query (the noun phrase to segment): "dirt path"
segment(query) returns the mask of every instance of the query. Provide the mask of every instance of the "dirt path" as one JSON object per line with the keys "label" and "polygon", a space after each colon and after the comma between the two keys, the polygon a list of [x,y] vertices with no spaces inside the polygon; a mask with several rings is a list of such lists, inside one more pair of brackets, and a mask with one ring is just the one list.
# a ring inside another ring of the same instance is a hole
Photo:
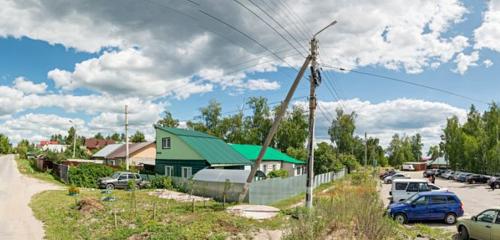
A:
{"label": "dirt path", "polygon": [[18,171],[15,160],[14,155],[0,156],[0,239],[18,240],[33,239],[42,239],[44,235],[43,224],[34,217],[31,209],[28,205],[33,195],[44,190],[57,189],[57,186],[32,178],[23,175]]}

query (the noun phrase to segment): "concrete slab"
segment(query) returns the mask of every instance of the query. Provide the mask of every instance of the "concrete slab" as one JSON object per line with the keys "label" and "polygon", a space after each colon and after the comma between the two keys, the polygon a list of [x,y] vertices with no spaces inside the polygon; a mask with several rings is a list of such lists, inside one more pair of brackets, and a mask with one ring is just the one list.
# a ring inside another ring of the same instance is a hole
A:
{"label": "concrete slab", "polygon": [[258,220],[263,219],[267,219],[275,217],[279,212],[280,210],[277,208],[269,206],[263,205],[237,205],[235,206],[229,207],[226,211],[230,213],[235,214],[240,216]]}

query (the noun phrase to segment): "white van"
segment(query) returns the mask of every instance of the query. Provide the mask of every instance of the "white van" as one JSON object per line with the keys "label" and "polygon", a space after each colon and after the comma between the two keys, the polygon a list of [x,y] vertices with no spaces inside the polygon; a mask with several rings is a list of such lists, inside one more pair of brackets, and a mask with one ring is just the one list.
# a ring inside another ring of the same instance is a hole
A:
{"label": "white van", "polygon": [[392,187],[390,193],[391,197],[391,203],[396,203],[406,199],[410,197],[419,192],[432,191],[428,184],[427,180],[423,179],[395,179],[392,184]]}
{"label": "white van", "polygon": [[405,171],[415,171],[415,169],[413,165],[411,164],[403,164],[402,166],[402,170]]}

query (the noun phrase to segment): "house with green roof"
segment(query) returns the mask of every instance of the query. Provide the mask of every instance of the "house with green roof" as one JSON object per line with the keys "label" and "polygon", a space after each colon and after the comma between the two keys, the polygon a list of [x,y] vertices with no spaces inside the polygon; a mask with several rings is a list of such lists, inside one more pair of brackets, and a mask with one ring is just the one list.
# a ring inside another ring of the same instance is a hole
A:
{"label": "house with green roof", "polygon": [[155,125],[156,137],[156,150],[155,171],[159,174],[176,177],[189,178],[199,171],[206,168],[227,169],[242,169],[249,168],[252,163],[228,144],[216,137],[203,133],[186,129],[162,127]]}
{"label": "house with green roof", "polygon": [[[261,164],[259,168],[260,171],[267,175],[271,171],[282,169],[287,170],[290,176],[296,176],[301,175],[306,173],[305,162],[294,158],[278,150],[271,147],[268,147],[264,156]],[[253,163],[254,163],[258,156],[260,152],[262,147],[258,145],[238,144],[230,144],[231,147]]]}

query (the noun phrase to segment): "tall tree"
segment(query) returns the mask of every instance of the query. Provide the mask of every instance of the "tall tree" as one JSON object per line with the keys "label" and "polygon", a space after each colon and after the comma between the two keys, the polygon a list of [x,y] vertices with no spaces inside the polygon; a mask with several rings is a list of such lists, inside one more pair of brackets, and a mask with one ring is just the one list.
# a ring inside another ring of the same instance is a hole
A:
{"label": "tall tree", "polygon": [[331,141],[336,143],[339,153],[354,153],[354,142],[355,120],[355,113],[348,114],[344,113],[342,109],[336,109],[336,118],[332,122],[331,126],[328,131]]}
{"label": "tall tree", "polygon": [[[247,130],[246,135],[246,142],[250,144],[254,144],[261,145],[264,141],[270,129],[272,124],[272,120],[269,107],[267,103],[267,99],[263,97],[251,97],[247,102],[248,107],[252,110],[252,116],[246,116],[244,123],[245,129]],[[274,145],[274,141],[273,143],[270,145]]]}
{"label": "tall tree", "polygon": [[168,127],[177,128],[179,125],[179,120],[175,119],[169,111],[164,111],[164,115],[162,119],[158,120],[158,121],[156,124],[163,127]]}
{"label": "tall tree", "polygon": [[223,138],[224,133],[220,130],[221,118],[221,104],[215,100],[211,100],[208,106],[200,108],[201,115],[197,118],[201,121],[196,122],[190,121],[187,122],[187,126],[197,131],[204,132],[208,134]]}
{"label": "tall tree", "polygon": [[104,139],[103,135],[99,132],[94,136],[94,138],[102,140]]}
{"label": "tall tree", "polygon": [[130,138],[130,142],[135,143],[146,142],[145,137],[143,133],[139,131],[136,131]]}
{"label": "tall tree", "polygon": [[431,159],[434,160],[440,157],[442,157],[444,153],[443,152],[439,145],[434,145],[430,147],[427,153],[428,157],[429,155]]}
{"label": "tall tree", "polygon": [[[299,106],[294,106],[292,112],[287,114],[285,118],[282,121],[278,129],[276,136],[276,145],[282,152],[286,152],[289,147],[296,149],[304,148],[308,135],[308,122],[307,117],[304,110]],[[274,111],[277,111],[276,107]]]}
{"label": "tall tree", "polygon": [[68,130],[68,134],[66,138],[65,139],[65,144],[68,145],[73,145],[73,143],[76,132],[75,128],[73,126]]}
{"label": "tall tree", "polygon": [[418,132],[417,134],[411,137],[411,145],[413,156],[414,157],[416,161],[420,161],[422,157],[422,149],[423,145],[421,136]]}
{"label": "tall tree", "polygon": [[0,154],[6,154],[11,153],[12,149],[12,146],[8,137],[2,134],[0,134]]}
{"label": "tall tree", "polygon": [[115,132],[115,133],[112,134],[112,135],[105,137],[109,140],[112,140],[116,142],[117,142],[121,141],[121,137],[120,134],[119,134]]}
{"label": "tall tree", "polygon": [[330,144],[324,142],[320,142],[317,146],[314,152],[314,157],[315,161],[314,170],[315,174],[319,174],[324,173],[331,171],[337,171],[341,169],[342,167],[342,163],[341,161],[337,159],[336,154],[333,148]]}

